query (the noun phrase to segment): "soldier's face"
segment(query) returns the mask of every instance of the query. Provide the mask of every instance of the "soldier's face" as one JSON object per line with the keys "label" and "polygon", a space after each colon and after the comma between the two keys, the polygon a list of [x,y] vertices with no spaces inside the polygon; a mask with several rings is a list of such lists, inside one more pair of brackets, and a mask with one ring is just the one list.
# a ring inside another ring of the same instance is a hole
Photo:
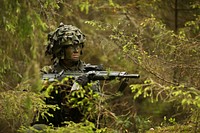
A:
{"label": "soldier's face", "polygon": [[72,45],[65,47],[65,59],[69,60],[69,59],[73,61],[78,61],[80,58],[81,53],[80,55],[82,49],[81,45],[77,44],[78,45]]}

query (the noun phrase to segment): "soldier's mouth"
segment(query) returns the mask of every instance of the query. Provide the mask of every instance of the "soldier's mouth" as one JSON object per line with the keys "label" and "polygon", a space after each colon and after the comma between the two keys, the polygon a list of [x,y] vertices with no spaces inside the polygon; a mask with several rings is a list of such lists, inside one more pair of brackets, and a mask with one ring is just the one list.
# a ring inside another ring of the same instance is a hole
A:
{"label": "soldier's mouth", "polygon": [[76,58],[74,59],[79,58],[79,54],[74,54],[73,53],[72,58]]}

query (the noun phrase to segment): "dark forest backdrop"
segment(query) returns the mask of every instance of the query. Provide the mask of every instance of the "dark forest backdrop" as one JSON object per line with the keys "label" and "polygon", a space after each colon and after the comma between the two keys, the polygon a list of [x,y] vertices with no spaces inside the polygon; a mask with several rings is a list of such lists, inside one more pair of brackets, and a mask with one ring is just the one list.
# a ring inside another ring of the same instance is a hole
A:
{"label": "dark forest backdrop", "polygon": [[[39,92],[41,88],[39,69],[43,66],[51,63],[50,59],[44,55],[47,34],[58,26],[60,22],[74,25],[81,29],[86,35],[87,39],[82,59],[86,62],[93,64],[104,64],[104,67],[111,70],[126,71],[130,73],[140,73],[140,79],[129,80],[130,86],[118,97],[107,102],[105,107],[113,117],[107,119],[101,131],[110,132],[163,132],[167,131],[172,132],[198,132],[200,128],[200,59],[200,4],[199,0],[107,0],[75,0],[71,1],[67,0],[36,0],[38,1],[0,0],[0,7],[1,16],[0,21],[0,81],[0,132],[16,132],[21,126],[28,127],[32,119],[35,109],[44,105]],[[108,93],[115,93],[118,82],[105,83],[103,90]],[[70,130],[78,130],[76,124],[72,125]],[[62,132],[63,128],[57,131]]]}

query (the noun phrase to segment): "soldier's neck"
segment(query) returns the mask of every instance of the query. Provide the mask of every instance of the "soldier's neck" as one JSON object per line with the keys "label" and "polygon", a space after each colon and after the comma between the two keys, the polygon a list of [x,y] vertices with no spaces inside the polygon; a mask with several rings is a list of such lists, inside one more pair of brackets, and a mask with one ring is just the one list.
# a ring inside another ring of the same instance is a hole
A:
{"label": "soldier's neck", "polygon": [[77,66],[79,63],[79,61],[67,60],[61,60],[60,62],[62,66],[67,67],[65,68],[69,68]]}

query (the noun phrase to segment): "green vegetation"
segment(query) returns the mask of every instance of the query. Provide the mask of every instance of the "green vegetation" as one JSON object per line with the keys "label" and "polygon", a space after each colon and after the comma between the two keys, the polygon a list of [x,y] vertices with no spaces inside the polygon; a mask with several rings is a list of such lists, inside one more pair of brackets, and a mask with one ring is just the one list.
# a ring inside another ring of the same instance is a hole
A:
{"label": "green vegetation", "polygon": [[[120,132],[187,132],[196,133],[200,131],[200,84],[199,80],[200,72],[200,44],[200,4],[199,0],[126,0],[128,1],[118,0],[101,1],[93,0],[75,0],[71,1],[57,0],[45,0],[30,1],[8,0],[1,0],[0,5],[1,18],[0,43],[0,108],[0,132],[6,132],[10,133],[19,132],[24,132],[31,128],[30,124],[37,110],[46,114],[49,108],[56,109],[57,105],[45,105],[42,99],[50,93],[52,85],[47,86],[46,93],[40,93],[41,89],[45,87],[41,83],[39,70],[43,66],[51,63],[50,59],[44,55],[46,41],[48,32],[58,26],[60,22],[77,26],[86,34],[87,42],[84,50],[83,60],[92,64],[103,64],[107,69],[123,71],[140,74],[140,79],[130,80],[129,85],[122,94],[115,93],[119,84],[117,81],[102,83],[102,91],[109,95],[104,99],[92,94],[86,94],[83,90],[72,95],[80,97],[87,95],[83,100],[79,101],[75,98],[67,97],[68,101],[66,103],[80,108],[85,112],[83,122],[79,123],[66,122],[68,126],[56,128],[50,126],[45,129],[48,132],[95,132],[115,133]],[[88,117],[99,119],[95,122],[88,122]],[[99,116],[103,116],[102,120]]]}

